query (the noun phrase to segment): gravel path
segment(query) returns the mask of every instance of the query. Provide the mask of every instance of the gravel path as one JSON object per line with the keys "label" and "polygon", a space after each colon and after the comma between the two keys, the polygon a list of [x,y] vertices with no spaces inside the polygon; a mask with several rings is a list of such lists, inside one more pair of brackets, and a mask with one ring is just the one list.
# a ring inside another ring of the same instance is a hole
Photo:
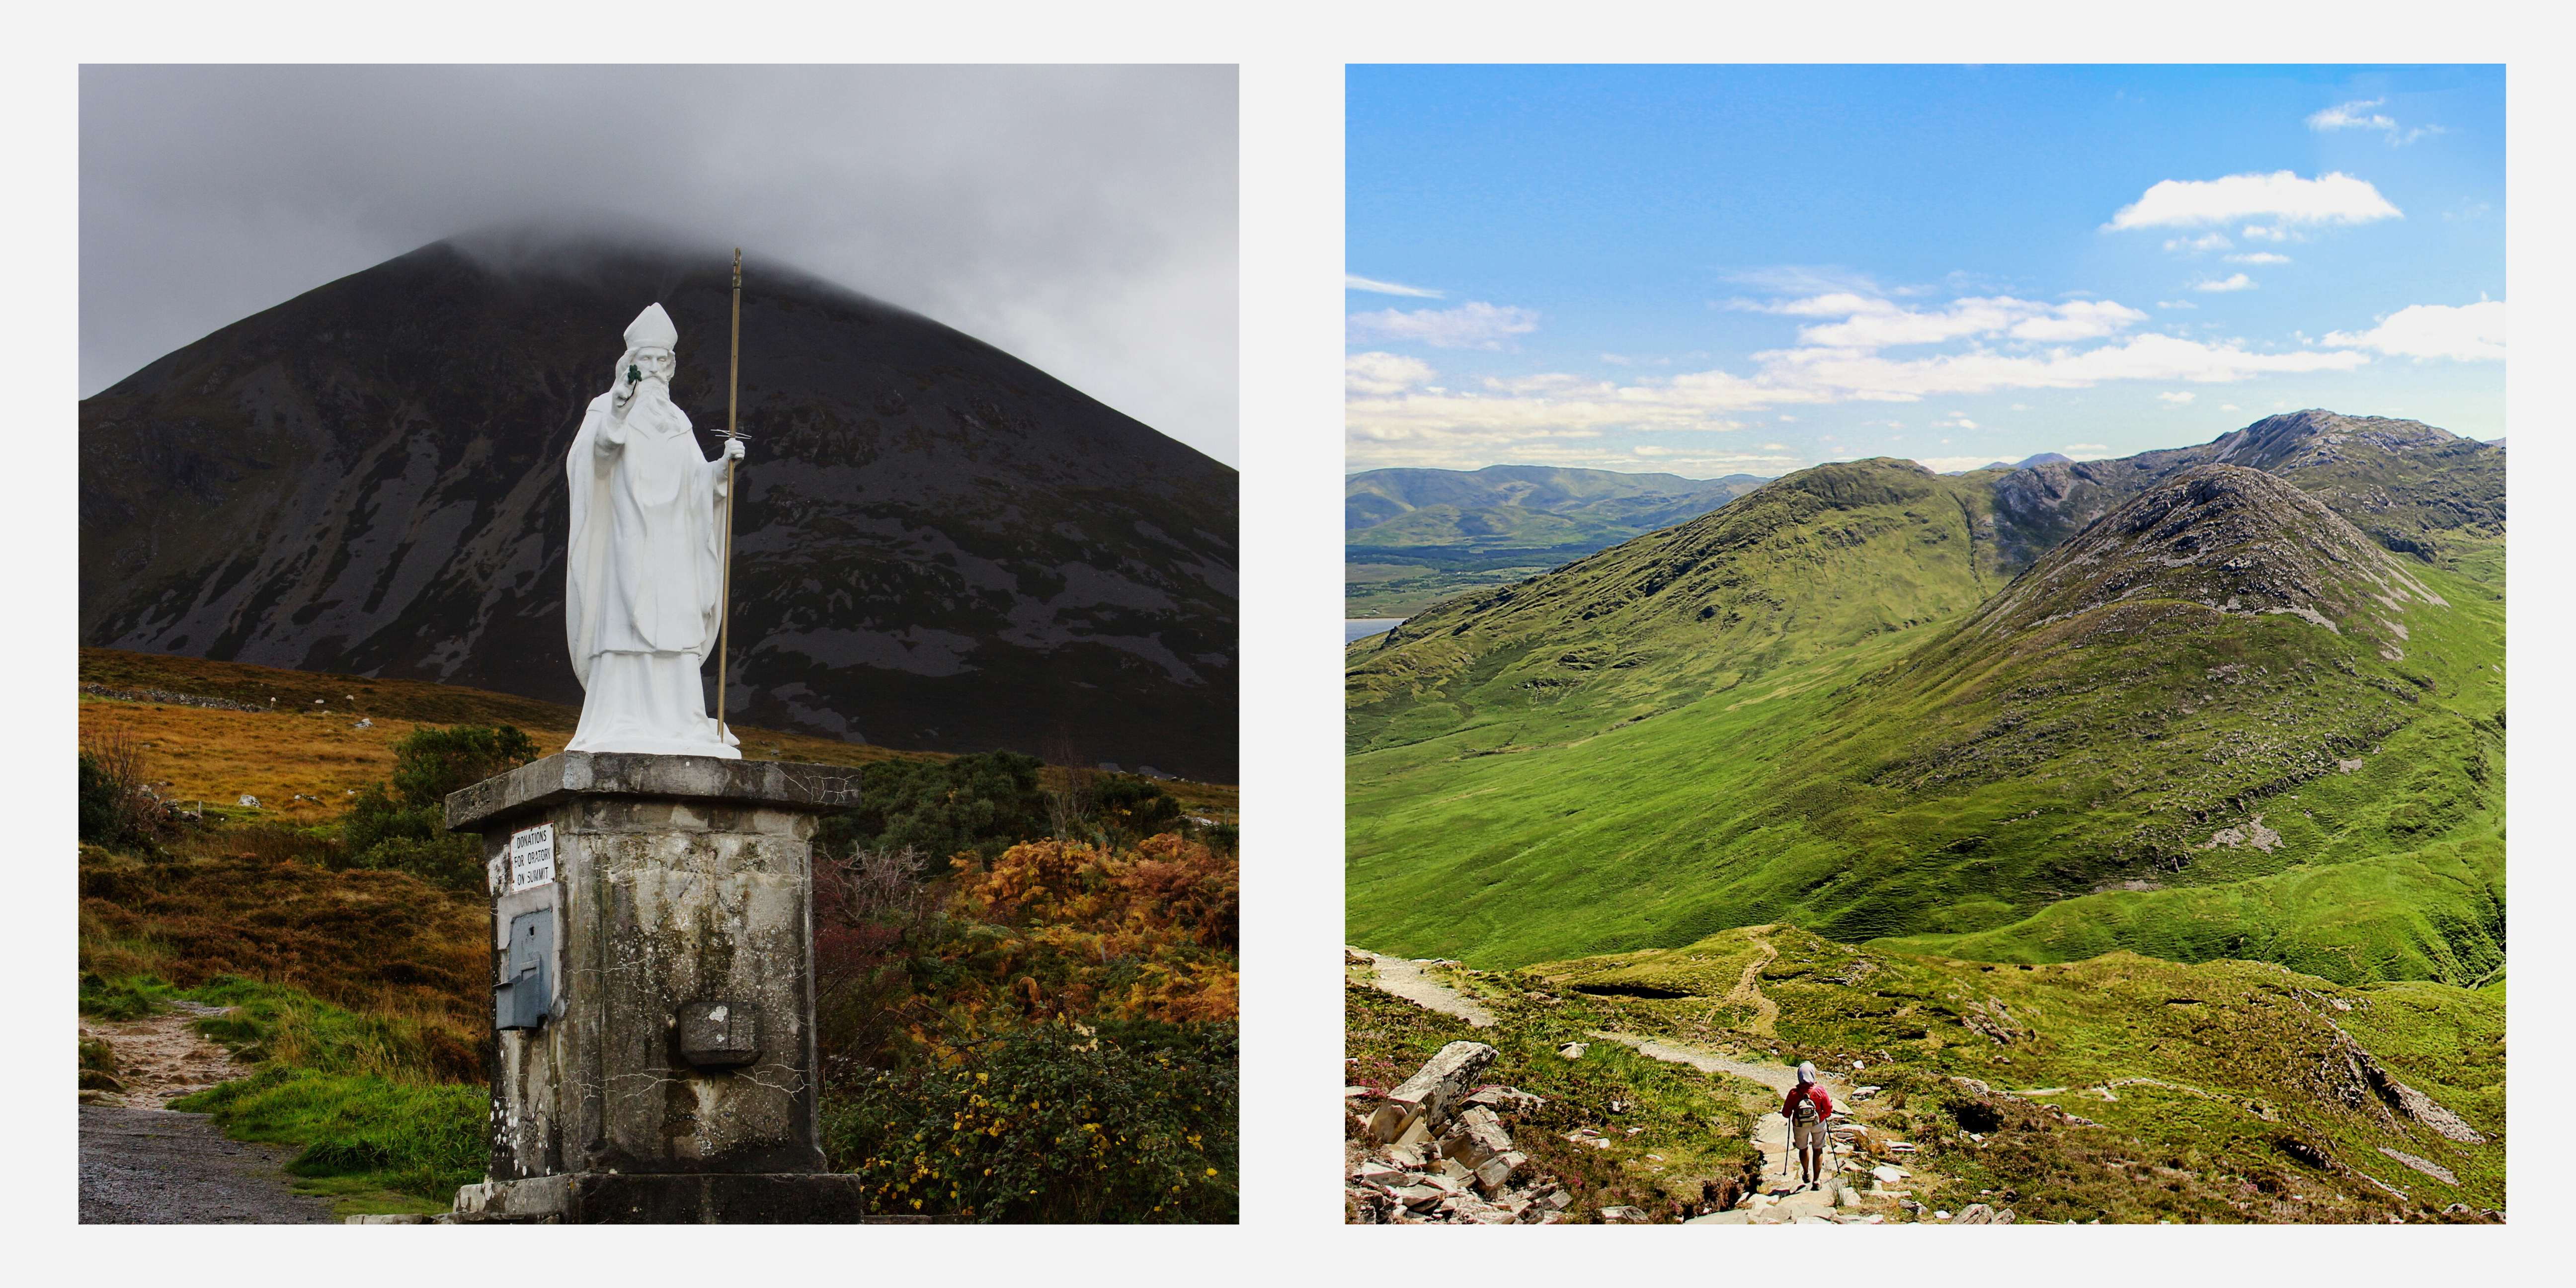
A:
{"label": "gravel path", "polygon": [[328,1199],[294,1195],[279,1167],[297,1151],[292,1147],[227,1141],[205,1114],[84,1104],[80,1109],[79,1220],[84,1223],[334,1223]]}
{"label": "gravel path", "polygon": [[1416,962],[1349,946],[1345,956],[1369,958],[1372,969],[1370,982],[1379,989],[1427,1009],[1464,1019],[1476,1027],[1493,1027],[1496,1022],[1492,1014],[1479,1004],[1449,987],[1432,980]]}

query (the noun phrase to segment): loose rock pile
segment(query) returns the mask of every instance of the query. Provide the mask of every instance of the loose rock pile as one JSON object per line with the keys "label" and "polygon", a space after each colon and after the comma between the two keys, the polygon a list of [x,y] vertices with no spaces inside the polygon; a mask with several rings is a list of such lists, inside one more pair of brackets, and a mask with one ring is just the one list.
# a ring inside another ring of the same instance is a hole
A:
{"label": "loose rock pile", "polygon": [[1462,1041],[1449,1043],[1402,1085],[1382,1094],[1370,1087],[1346,1087],[1345,1103],[1362,1129],[1362,1139],[1346,1151],[1345,1194],[1351,1220],[1361,1223],[1545,1224],[1565,1221],[1572,1194],[1553,1180],[1529,1174],[1527,1157],[1516,1149],[1496,1110],[1543,1104],[1539,1097],[1507,1087],[1476,1084],[1476,1078],[1498,1055],[1493,1046]]}

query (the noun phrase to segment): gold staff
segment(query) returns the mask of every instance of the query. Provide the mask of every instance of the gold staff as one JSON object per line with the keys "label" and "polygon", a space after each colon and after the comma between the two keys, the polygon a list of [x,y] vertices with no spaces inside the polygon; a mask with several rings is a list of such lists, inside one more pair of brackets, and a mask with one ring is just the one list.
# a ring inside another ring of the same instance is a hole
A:
{"label": "gold staff", "polygon": [[[725,693],[729,660],[729,613],[731,520],[733,505],[734,461],[729,451],[726,460],[726,500],[723,550],[722,597],[720,601],[720,631],[718,712],[720,739],[729,734]],[[734,255],[731,354],[728,401],[728,442],[738,437],[736,420],[739,378],[741,279],[741,249],[737,248]]]}

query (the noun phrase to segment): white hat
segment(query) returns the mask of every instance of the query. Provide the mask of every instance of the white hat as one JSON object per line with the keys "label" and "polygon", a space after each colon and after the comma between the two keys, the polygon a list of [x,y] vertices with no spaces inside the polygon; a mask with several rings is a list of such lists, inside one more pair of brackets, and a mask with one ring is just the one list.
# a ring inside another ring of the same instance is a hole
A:
{"label": "white hat", "polygon": [[1798,1079],[1802,1082],[1813,1083],[1817,1077],[1817,1070],[1811,1062],[1801,1062],[1797,1068],[1796,1072]]}
{"label": "white hat", "polygon": [[629,350],[648,348],[672,349],[676,346],[677,334],[675,326],[670,317],[657,301],[643,309],[625,330],[624,339]]}

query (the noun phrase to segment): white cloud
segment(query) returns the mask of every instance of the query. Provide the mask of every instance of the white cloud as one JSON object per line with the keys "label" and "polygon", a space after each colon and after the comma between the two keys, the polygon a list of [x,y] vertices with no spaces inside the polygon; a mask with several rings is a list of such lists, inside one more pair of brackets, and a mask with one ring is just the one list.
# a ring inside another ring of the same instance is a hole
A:
{"label": "white cloud", "polygon": [[2257,252],[2253,253],[2235,254],[2223,257],[2226,262],[2263,265],[2270,264],[2283,264],[2292,262],[2291,257],[2269,252]]}
{"label": "white cloud", "polygon": [[2306,124],[2311,128],[2319,131],[2353,127],[2395,130],[2399,126],[2392,118],[2379,114],[2361,115],[2362,111],[2385,103],[2384,98],[2348,102],[2321,110],[2306,118]]}
{"label": "white cloud", "polygon": [[2322,341],[2325,345],[2346,348],[2367,348],[2385,355],[2417,358],[2446,358],[2465,361],[2500,360],[2506,357],[2506,301],[2483,300],[2465,306],[2413,305],[2380,319],[2378,326],[2364,333],[2330,332]]}
{"label": "white cloud", "polygon": [[2107,445],[2095,444],[2072,444],[2060,449],[2066,454],[2073,455],[2079,453],[2107,453],[2111,450]]}
{"label": "white cloud", "polygon": [[2177,238],[2169,239],[2164,243],[2164,249],[2168,251],[2196,252],[2230,248],[2234,244],[2223,233],[2212,232],[2196,239]]}
{"label": "white cloud", "polygon": [[[1353,397],[1345,405],[1351,460],[1374,465],[1509,455],[1525,444],[1639,432],[1725,431],[1744,427],[1749,416],[1791,406],[1865,401],[1900,403],[1980,394],[2004,389],[2085,388],[2108,381],[2227,383],[2266,374],[2353,370],[2371,359],[2353,348],[2272,353],[2145,333],[2088,349],[2062,346],[2027,354],[1982,349],[1902,361],[1851,349],[1805,347],[1756,353],[1751,377],[1717,369],[1624,385],[1557,374],[1492,382],[1483,393],[1446,393],[1423,388]],[[1408,368],[1382,379],[1417,378]]]}
{"label": "white cloud", "polygon": [[2253,289],[2256,285],[2245,273],[2238,272],[2225,279],[2215,280],[2206,280],[2193,284],[2192,289],[2204,292],[2228,292]]}
{"label": "white cloud", "polygon": [[1353,343],[1378,340],[1415,341],[1442,348],[1502,349],[1509,337],[1536,331],[1538,314],[1531,310],[1471,301],[1452,309],[1403,312],[1391,309],[1373,313],[1352,314],[1347,320],[1349,338]]}
{"label": "white cloud", "polygon": [[2323,131],[2352,128],[2373,129],[2385,132],[2392,146],[2408,143],[2426,135],[2446,132],[2440,126],[2422,126],[2408,131],[2387,114],[2366,111],[2384,104],[2384,98],[2348,102],[2324,109],[2305,118],[2305,123],[2313,130]]}
{"label": "white cloud", "polygon": [[1383,352],[1364,352],[1346,357],[1346,393],[1369,395],[1392,395],[1426,383],[1437,374],[1428,364],[1417,358]]}
{"label": "white cloud", "polygon": [[2022,404],[2016,403],[2010,405],[2009,410],[2017,412],[2026,412],[2030,410],[2029,406]]}
{"label": "white cloud", "polygon": [[2188,404],[2196,400],[2196,393],[2189,391],[2169,391],[2156,394],[2159,399],[2171,405],[2179,406]]}
{"label": "white cloud", "polygon": [[2247,225],[2241,231],[2241,235],[2249,239],[2260,240],[2286,241],[2297,240],[2299,235],[2285,229],[2253,225]]}
{"label": "white cloud", "polygon": [[2168,309],[2195,309],[2199,307],[2196,303],[2185,300],[2157,302],[2157,307]]}
{"label": "white cloud", "polygon": [[[2283,224],[2361,223],[2403,215],[2367,181],[2334,171],[2309,181],[2285,169],[2271,174],[2240,174],[2209,181],[2163,180],[2150,187],[2139,200],[2120,209],[2104,227],[2105,231],[2152,227],[2188,227],[2255,218],[2274,219]],[[2247,236],[2269,236],[2271,231],[2247,227]]]}
{"label": "white cloud", "polygon": [[1991,455],[1975,456],[1939,457],[1914,457],[1915,462],[1939,473],[1952,473],[1976,469],[1992,463],[1996,458]]}
{"label": "white cloud", "polygon": [[2240,410],[2237,405],[2230,403],[2228,404],[2221,404],[2218,409],[2222,411],[2235,411]]}
{"label": "white cloud", "polygon": [[2060,342],[2104,337],[2149,315],[2111,301],[2078,300],[2056,305],[2007,297],[1971,297],[1929,309],[1908,307],[1883,298],[1846,291],[1770,303],[1731,302],[1732,308],[1810,317],[1836,317],[1844,320],[1799,328],[1802,344],[1841,349],[1873,349],[1901,345],[1929,344],[1982,336],[1999,336],[2035,342]]}
{"label": "white cloud", "polygon": [[1444,298],[1444,291],[1409,286],[1377,280],[1345,273],[1345,289],[1372,293],[1425,298]]}

